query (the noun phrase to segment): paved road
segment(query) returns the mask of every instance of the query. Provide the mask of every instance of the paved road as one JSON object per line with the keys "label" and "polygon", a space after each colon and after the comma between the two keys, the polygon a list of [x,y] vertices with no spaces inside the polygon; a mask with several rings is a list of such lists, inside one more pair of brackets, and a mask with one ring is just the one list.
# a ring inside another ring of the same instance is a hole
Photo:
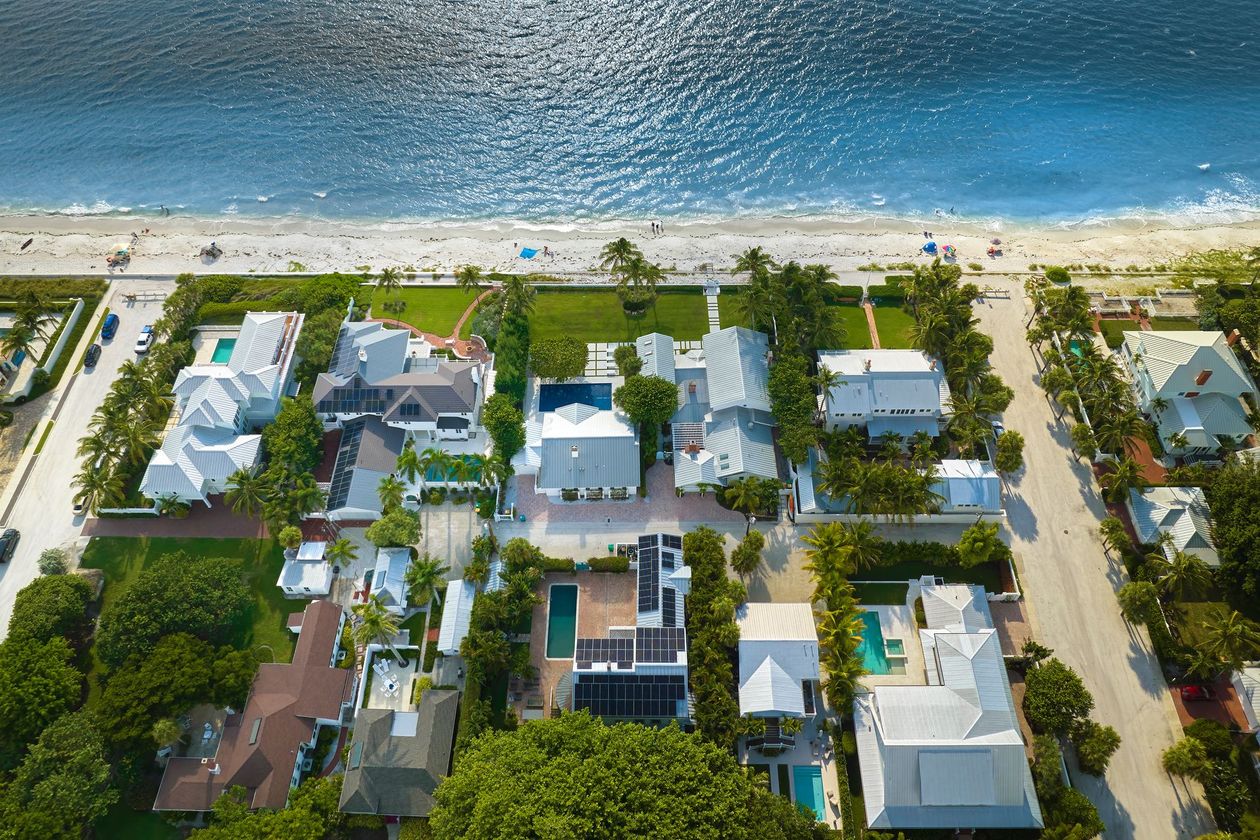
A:
{"label": "paved road", "polygon": [[[113,281],[106,302],[120,317],[120,326],[114,340],[102,344],[103,353],[95,369],[70,376],[88,344],[90,329],[78,347],[64,351],[76,353],[60,389],[49,403],[49,416],[56,412],[56,422],[24,483],[21,481],[35,443],[28,448],[0,502],[0,512],[8,508],[10,499],[16,497],[5,525],[17,528],[23,534],[12,562],[0,567],[0,639],[6,634],[15,594],[38,575],[37,560],[42,551],[51,547],[74,547],[85,519],[72,516],[71,509],[75,490],[71,482],[80,465],[75,453],[78,441],[86,432],[88,421],[107,393],[123,361],[136,358],[133,348],[143,325],[152,322],[161,315],[161,301],[124,303],[123,294],[135,291],[170,290],[171,283],[118,278]],[[43,429],[43,422],[37,427],[35,441]]]}
{"label": "paved road", "polygon": [[1022,575],[1039,637],[1081,675],[1096,700],[1095,719],[1115,727],[1124,741],[1103,781],[1079,773],[1079,786],[1097,806],[1107,827],[1106,838],[1190,838],[1213,830],[1211,818],[1196,789],[1173,784],[1160,767],[1160,753],[1180,735],[1176,714],[1144,629],[1133,631],[1120,617],[1113,592],[1128,579],[1123,567],[1108,561],[1097,535],[1097,526],[1106,513],[1086,465],[1073,461],[1066,425],[1058,425],[1037,384],[1035,360],[1024,339],[1026,316],[1021,290],[1012,283],[1012,300],[993,300],[977,308],[983,330],[995,339],[993,365],[1017,395],[1003,418],[1007,428],[1020,431],[1026,438],[1025,471],[1013,482],[1007,505],[1012,546],[1023,560]]}

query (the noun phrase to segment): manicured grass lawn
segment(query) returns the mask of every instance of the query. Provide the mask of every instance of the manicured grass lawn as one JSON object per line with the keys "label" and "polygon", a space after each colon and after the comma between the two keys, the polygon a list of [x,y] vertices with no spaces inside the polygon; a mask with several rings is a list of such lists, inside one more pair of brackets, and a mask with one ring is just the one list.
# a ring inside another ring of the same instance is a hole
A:
{"label": "manicured grass lawn", "polygon": [[719,295],[718,300],[720,325],[723,329],[732,326],[747,326],[747,321],[740,309],[740,298],[742,294],[742,290],[732,289],[728,290],[724,289]]}
{"label": "manicured grass lawn", "polygon": [[912,348],[911,330],[915,323],[912,315],[898,307],[888,306],[877,306],[873,311],[880,342],[882,348],[897,349],[905,349]]}
{"label": "manicured grass lawn", "polygon": [[1180,632],[1181,641],[1192,648],[1197,649],[1206,641],[1208,634],[1206,626],[1228,616],[1232,610],[1227,603],[1220,601],[1186,601],[1176,604],[1176,611],[1183,617],[1177,622]]}
{"label": "manicured grass lawn", "polygon": [[662,291],[656,305],[639,318],[628,318],[623,312],[620,301],[613,290],[539,290],[535,300],[535,308],[530,320],[531,340],[550,339],[572,336],[584,342],[613,342],[632,341],[638,337],[653,332],[659,332],[680,340],[699,340],[707,331],[707,308],[705,298],[698,288],[684,292]]}
{"label": "manicured grass lawn", "polygon": [[[94,537],[84,552],[81,566],[105,571],[106,579],[102,605],[103,610],[116,600],[136,578],[145,566],[166,554],[181,551],[193,556],[238,558],[242,560],[247,585],[253,596],[253,605],[238,629],[237,645],[256,650],[263,661],[289,662],[293,656],[294,635],[286,627],[288,615],[303,610],[307,601],[286,599],[276,584],[283,561],[283,550],[275,540],[239,539]],[[92,676],[101,670],[93,652],[92,672],[89,676],[89,705],[99,697],[99,684]]]}
{"label": "manicured grass lawn", "polygon": [[862,604],[873,605],[905,605],[909,586],[905,583],[866,583],[854,582],[854,586],[858,599]]}
{"label": "manicured grass lawn", "polygon": [[[394,317],[418,328],[445,337],[451,334],[463,313],[476,298],[477,292],[469,293],[455,287],[406,287],[392,295],[379,294],[374,298],[373,317]],[[396,297],[401,298],[408,306],[400,315],[396,316],[382,309],[382,304]]]}
{"label": "manicured grass lawn", "polygon": [[1149,319],[1153,331],[1174,331],[1197,330],[1201,329],[1197,319],[1189,318],[1154,317]]}
{"label": "manicured grass lawn", "polygon": [[[999,593],[1003,590],[998,564],[991,562],[967,569],[956,566],[936,566],[921,562],[905,562],[889,566],[882,566],[856,573],[851,578],[855,585],[862,580],[896,581],[917,579],[925,575],[934,575],[943,579],[948,583],[965,583],[982,585],[987,592]],[[902,603],[904,599],[896,603]]]}
{"label": "manicured grass lawn", "polygon": [[93,836],[99,840],[177,840],[182,837],[181,832],[169,824],[157,814],[151,811],[145,812],[134,811],[124,802],[119,801],[94,825]]}
{"label": "manicured grass lawn", "polygon": [[836,312],[838,320],[845,331],[846,337],[843,343],[843,349],[868,349],[872,347],[869,328],[864,311],[861,307],[855,304],[835,305],[831,308]]}
{"label": "manicured grass lawn", "polygon": [[1135,321],[1115,319],[1102,319],[1100,322],[1101,332],[1108,347],[1114,349],[1120,347],[1123,343],[1123,332],[1140,330],[1140,326]]}

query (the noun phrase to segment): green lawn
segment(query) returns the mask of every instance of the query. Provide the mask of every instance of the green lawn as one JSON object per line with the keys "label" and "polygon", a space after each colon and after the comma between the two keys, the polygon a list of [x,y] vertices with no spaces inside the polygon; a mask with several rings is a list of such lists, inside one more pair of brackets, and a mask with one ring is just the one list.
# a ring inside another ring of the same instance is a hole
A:
{"label": "green lawn", "polygon": [[846,337],[843,343],[843,349],[868,349],[872,347],[869,328],[863,308],[855,304],[844,304],[831,306],[836,313],[839,322],[845,331]]}
{"label": "green lawn", "polygon": [[656,305],[639,318],[629,318],[623,312],[620,301],[613,290],[539,290],[535,300],[535,308],[530,320],[531,340],[550,339],[572,336],[584,342],[614,342],[631,341],[644,334],[659,332],[680,340],[699,340],[707,331],[707,307],[704,295],[697,289],[684,291],[662,291]]}
{"label": "green lawn", "polygon": [[[82,558],[82,567],[104,570],[106,577],[102,608],[106,608],[121,595],[147,564],[168,553],[183,551],[191,555],[238,558],[243,560],[246,582],[253,595],[253,606],[239,628],[237,645],[257,649],[263,661],[268,661],[267,649],[271,652],[271,661],[286,662],[292,659],[294,636],[286,627],[288,615],[303,610],[307,601],[286,599],[276,584],[283,561],[283,550],[273,539],[154,538],[96,537],[91,540]],[[89,676],[89,705],[99,697],[98,681],[90,677],[99,672],[100,667],[93,654],[92,672]]]}
{"label": "green lawn", "polygon": [[1199,330],[1200,326],[1197,319],[1191,318],[1153,317],[1149,319],[1153,331],[1174,331]]}
{"label": "green lawn", "polygon": [[868,605],[905,605],[909,586],[905,583],[867,583],[855,582],[853,585],[860,603]]}
{"label": "green lawn", "polygon": [[119,801],[93,827],[93,836],[99,840],[178,840],[184,835],[153,811],[141,812],[134,811],[124,802]]}
{"label": "green lawn", "polygon": [[[444,337],[450,335],[464,312],[477,296],[476,292],[466,292],[456,287],[406,287],[392,295],[379,294],[373,309],[373,317],[393,317],[418,328]],[[407,304],[407,308],[397,317],[381,308],[383,303],[398,296]],[[471,317],[465,330],[470,329]]]}
{"label": "green lawn", "polygon": [[895,581],[917,579],[924,575],[934,575],[943,579],[948,583],[965,583],[982,585],[987,592],[998,593],[1002,591],[1001,577],[997,563],[991,562],[967,569],[956,566],[937,566],[922,562],[905,562],[889,566],[881,566],[855,573],[851,578],[855,586],[861,580]]}
{"label": "green lawn", "polygon": [[1180,617],[1176,623],[1180,632],[1181,642],[1197,650],[1207,639],[1206,626],[1228,616],[1231,610],[1228,604],[1222,601],[1185,601],[1177,604],[1175,608]]}
{"label": "green lawn", "polygon": [[899,307],[887,306],[880,306],[873,309],[881,347],[892,349],[905,349],[912,348],[911,330],[915,323],[913,316]]}

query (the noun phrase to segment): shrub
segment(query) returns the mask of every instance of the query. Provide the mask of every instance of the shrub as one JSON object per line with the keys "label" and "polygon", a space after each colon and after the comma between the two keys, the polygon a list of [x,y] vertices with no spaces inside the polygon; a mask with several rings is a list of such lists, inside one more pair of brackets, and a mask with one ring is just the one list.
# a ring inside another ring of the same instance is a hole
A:
{"label": "shrub", "polygon": [[543,557],[543,570],[547,572],[574,572],[574,563],[573,558]]}
{"label": "shrub", "polygon": [[913,275],[887,275],[884,279],[886,285],[899,288],[903,288],[905,284],[913,280]]}
{"label": "shrub", "polygon": [[437,649],[436,644],[431,643],[426,645],[423,657],[423,671],[427,673],[433,672],[437,657],[441,655]]}
{"label": "shrub", "polygon": [[38,560],[38,567],[42,575],[64,575],[68,570],[68,562],[65,550],[58,548],[50,548],[42,552]]}
{"label": "shrub", "polygon": [[6,428],[12,424],[14,416],[12,411],[5,409],[0,409],[0,428]]}
{"label": "shrub", "polygon": [[634,344],[621,344],[614,351],[614,358],[620,376],[625,377],[636,375],[641,371],[644,362],[638,355]]}
{"label": "shrub", "polygon": [[582,375],[586,368],[587,348],[584,342],[572,337],[534,341],[530,348],[530,364],[537,376],[561,381]]}
{"label": "shrub", "polygon": [[1185,734],[1199,741],[1205,747],[1207,755],[1213,759],[1230,757],[1234,744],[1233,735],[1226,727],[1217,721],[1205,718],[1197,720],[1185,729]]}
{"label": "shrub", "polygon": [[629,571],[629,559],[626,557],[612,556],[598,556],[589,558],[588,563],[591,571],[596,572],[604,572],[623,573]]}
{"label": "shrub", "polygon": [[853,732],[846,730],[841,734],[841,746],[843,755],[847,757],[855,757],[857,754],[857,748],[855,736]]}
{"label": "shrub", "polygon": [[971,262],[967,264],[968,269],[973,272],[982,272],[986,269],[982,263]]}
{"label": "shrub", "polygon": [[1028,721],[1036,732],[1066,733],[1076,721],[1086,717],[1094,705],[1092,696],[1076,673],[1057,658],[1053,658],[1030,670],[1026,677],[1026,690],[1023,704]]}
{"label": "shrub", "polygon": [[863,287],[854,285],[841,285],[834,288],[833,295],[835,300],[860,300],[863,296]]}
{"label": "shrub", "polygon": [[[419,704],[424,693],[433,687],[433,681],[431,677],[425,676],[414,681],[412,685],[412,693],[411,702],[414,706]],[[431,643],[428,647],[435,647]]]}
{"label": "shrub", "polygon": [[430,840],[431,836],[427,819],[405,817],[400,821],[398,836],[398,840]]}
{"label": "shrub", "polygon": [[1071,278],[1067,270],[1059,266],[1047,266],[1044,271],[1046,279],[1052,283],[1063,285],[1071,283]]}
{"label": "shrub", "polygon": [[1101,725],[1091,720],[1085,719],[1076,722],[1072,730],[1071,737],[1076,747],[1079,764],[1083,771],[1092,775],[1099,776],[1104,775],[1111,757],[1120,746],[1121,740],[1115,729],[1109,726]]}
{"label": "shrub", "polygon": [[1233,764],[1227,760],[1218,760],[1211,763],[1210,772],[1203,783],[1205,795],[1218,827],[1225,831],[1235,832],[1240,829],[1242,818],[1250,802],[1250,791]]}
{"label": "shrub", "polygon": [[900,301],[904,299],[904,293],[900,287],[887,285],[870,285],[867,290],[868,296],[873,300],[887,301],[889,302]]}
{"label": "shrub", "polygon": [[221,303],[212,302],[203,304],[197,312],[195,320],[200,323],[218,321],[225,321],[232,318],[243,318],[248,312],[262,312],[285,311],[291,308],[286,302],[274,300],[247,300]]}

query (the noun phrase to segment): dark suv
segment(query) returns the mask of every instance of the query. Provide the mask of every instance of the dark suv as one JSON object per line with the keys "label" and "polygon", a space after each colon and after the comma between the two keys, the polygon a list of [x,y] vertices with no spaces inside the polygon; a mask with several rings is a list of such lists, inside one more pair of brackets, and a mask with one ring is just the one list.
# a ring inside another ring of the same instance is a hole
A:
{"label": "dark suv", "polygon": [[6,528],[0,536],[0,562],[6,563],[12,558],[20,537],[20,533],[15,529],[11,528]]}

